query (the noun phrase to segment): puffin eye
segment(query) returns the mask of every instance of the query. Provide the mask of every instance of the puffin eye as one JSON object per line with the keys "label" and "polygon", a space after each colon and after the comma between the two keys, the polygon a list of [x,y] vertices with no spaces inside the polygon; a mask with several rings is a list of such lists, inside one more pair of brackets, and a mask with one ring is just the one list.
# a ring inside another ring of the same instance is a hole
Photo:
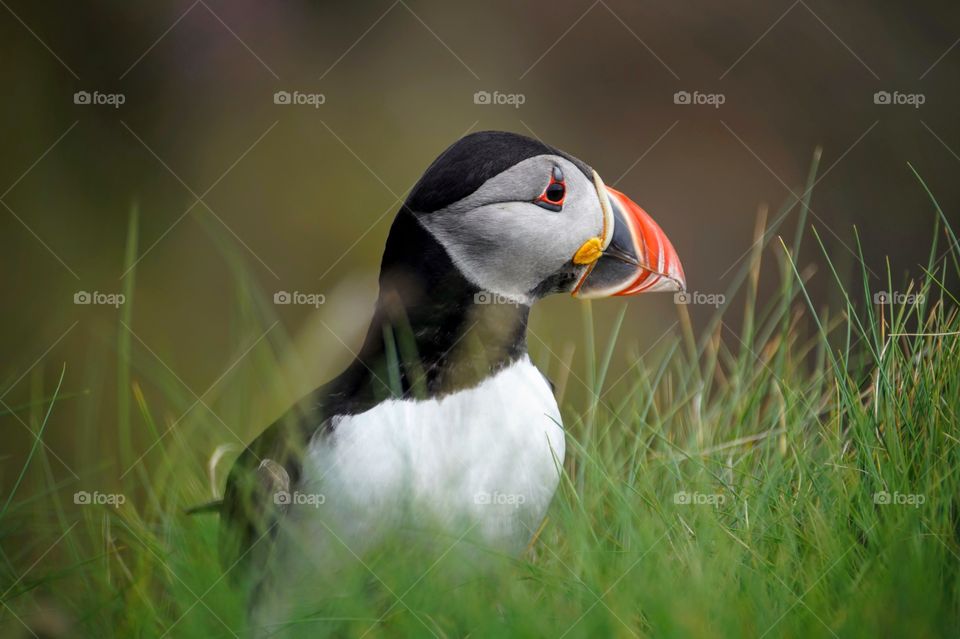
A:
{"label": "puffin eye", "polygon": [[544,191],[535,201],[536,204],[548,210],[555,212],[561,212],[566,192],[565,184],[562,172],[559,167],[554,167],[552,172],[550,181]]}
{"label": "puffin eye", "polygon": [[550,184],[547,188],[544,194],[547,200],[553,203],[560,203],[563,201],[565,194],[565,188],[563,184],[554,182]]}

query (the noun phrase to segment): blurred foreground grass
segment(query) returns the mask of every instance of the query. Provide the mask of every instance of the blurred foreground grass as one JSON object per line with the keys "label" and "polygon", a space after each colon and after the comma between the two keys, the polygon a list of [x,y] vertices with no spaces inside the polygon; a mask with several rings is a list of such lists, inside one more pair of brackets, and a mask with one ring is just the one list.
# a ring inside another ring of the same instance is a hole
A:
{"label": "blurred foreground grass", "polygon": [[[762,215],[757,226],[757,244],[728,293],[729,303],[697,339],[683,305],[679,306],[682,333],[634,362],[623,380],[606,378],[616,339],[596,345],[589,305],[585,305],[588,369],[570,372],[547,345],[531,340],[534,357],[552,376],[590,388],[588,405],[563,405],[567,442],[565,473],[547,521],[522,557],[504,557],[446,538],[421,549],[386,545],[334,576],[338,587],[310,618],[293,620],[284,630],[296,636],[741,637],[956,636],[960,623],[960,477],[960,318],[945,280],[960,275],[960,248],[933,196],[935,235],[923,277],[909,283],[887,281],[886,290],[906,293],[906,301],[875,305],[867,281],[844,281],[829,268],[846,306],[829,312],[814,308],[803,286],[809,275],[797,262],[802,236],[770,242],[780,280],[779,295],[763,306],[756,301],[767,235]],[[131,353],[138,352],[129,301],[118,328],[120,459],[106,460],[91,452],[86,470],[108,469],[123,504],[75,505],[76,483],[56,480],[44,447],[36,444],[18,477],[39,473],[48,479],[46,491],[31,495],[18,484],[0,503],[0,635],[54,637],[226,637],[247,635],[245,601],[231,586],[216,555],[216,516],[186,517],[183,508],[210,499],[210,478],[192,461],[224,444],[210,429],[177,426],[174,419],[160,419],[139,380],[148,379],[184,409],[198,402],[149,353],[132,369]],[[238,260],[237,322],[256,336],[276,322],[268,298],[249,286]],[[39,435],[66,393],[59,385],[56,391],[35,387],[35,402],[14,409]],[[275,336],[250,352],[263,379],[271,379],[290,345]],[[160,442],[150,465],[138,463],[131,430],[145,425]],[[106,436],[94,418],[75,424],[77,442],[95,442]],[[276,391],[262,385],[227,400],[233,415],[242,416],[252,394]],[[736,332],[729,328],[724,315],[735,303],[745,310]],[[237,450],[219,449],[218,482]],[[137,252],[134,223],[127,258],[132,264]],[[134,301],[132,277],[125,293]]]}

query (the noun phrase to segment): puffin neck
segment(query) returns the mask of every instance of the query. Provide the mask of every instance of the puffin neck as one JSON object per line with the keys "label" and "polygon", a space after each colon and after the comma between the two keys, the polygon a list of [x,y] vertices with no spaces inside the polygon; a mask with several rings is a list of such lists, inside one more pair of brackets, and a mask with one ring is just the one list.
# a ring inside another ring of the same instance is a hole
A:
{"label": "puffin neck", "polygon": [[375,313],[355,366],[360,366],[366,383],[379,396],[436,397],[474,386],[526,354],[526,329],[530,308],[525,304],[496,303],[463,276],[439,242],[419,223],[407,208],[402,208],[392,225],[381,265],[380,292]]}

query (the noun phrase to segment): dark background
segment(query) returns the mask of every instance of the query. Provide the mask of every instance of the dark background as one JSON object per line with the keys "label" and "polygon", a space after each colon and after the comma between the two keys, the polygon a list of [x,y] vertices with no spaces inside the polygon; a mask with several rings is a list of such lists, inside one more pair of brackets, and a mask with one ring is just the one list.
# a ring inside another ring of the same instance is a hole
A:
{"label": "dark background", "polygon": [[[960,5],[953,2],[645,2],[346,2],[44,3],[4,0],[0,9],[0,55],[4,96],[0,103],[0,295],[0,400],[15,407],[49,391],[66,361],[65,392],[86,393],[54,412],[44,439],[69,466],[77,452],[73,423],[82,416],[102,422],[104,452],[116,438],[119,312],[111,307],[73,305],[75,291],[120,292],[127,283],[123,257],[131,209],[138,208],[140,255],[133,287],[134,358],[199,393],[217,381],[208,404],[243,393],[249,407],[225,419],[246,440],[291,400],[336,373],[359,344],[371,309],[379,257],[397,203],[437,153],[469,130],[504,129],[536,136],[583,159],[652,214],[677,247],[692,291],[723,292],[751,241],[758,205],[769,204],[771,223],[781,205],[800,193],[815,147],[822,146],[821,180],[813,193],[811,218],[844,278],[860,273],[853,227],[858,228],[873,288],[886,288],[887,257],[896,289],[927,260],[935,213],[907,163],[914,164],[954,224],[958,223]],[[280,372],[263,369],[243,353],[263,335],[239,326],[236,269],[225,256],[234,252],[264,296],[280,289],[324,293],[324,307],[277,306],[278,329],[294,343]],[[566,352],[582,353],[582,305],[557,297],[535,310],[531,350],[553,373]],[[621,338],[624,353],[638,353],[679,330],[670,296],[647,296],[630,302]],[[38,422],[3,414],[4,484],[15,478]],[[806,235],[801,263],[821,263],[810,284],[818,305],[838,301],[812,236]],[[322,107],[274,105],[277,90],[325,94]],[[75,91],[122,92],[123,106],[74,105]],[[676,105],[672,97],[679,90],[724,94],[723,106]],[[474,104],[475,91],[523,94],[523,106]],[[923,106],[874,104],[875,91],[923,94]],[[141,381],[165,426],[180,414],[153,385]],[[608,326],[622,301],[594,303],[597,325]],[[768,249],[763,291],[775,286],[777,241]],[[714,309],[694,307],[695,326],[701,326]],[[268,387],[285,389],[265,401],[254,391]],[[154,438],[137,434],[134,449],[144,450]],[[780,227],[791,238],[796,207]],[[225,424],[201,414],[207,427],[218,433]]]}

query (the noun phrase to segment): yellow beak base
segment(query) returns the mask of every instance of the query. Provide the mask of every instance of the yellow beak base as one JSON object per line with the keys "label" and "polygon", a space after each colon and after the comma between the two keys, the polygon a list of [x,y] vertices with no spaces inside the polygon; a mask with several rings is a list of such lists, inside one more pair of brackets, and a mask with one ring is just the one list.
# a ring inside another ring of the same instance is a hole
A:
{"label": "yellow beak base", "polygon": [[598,237],[593,237],[587,241],[577,250],[572,259],[573,263],[577,265],[585,265],[592,264],[598,260],[602,255],[603,251],[603,240]]}

